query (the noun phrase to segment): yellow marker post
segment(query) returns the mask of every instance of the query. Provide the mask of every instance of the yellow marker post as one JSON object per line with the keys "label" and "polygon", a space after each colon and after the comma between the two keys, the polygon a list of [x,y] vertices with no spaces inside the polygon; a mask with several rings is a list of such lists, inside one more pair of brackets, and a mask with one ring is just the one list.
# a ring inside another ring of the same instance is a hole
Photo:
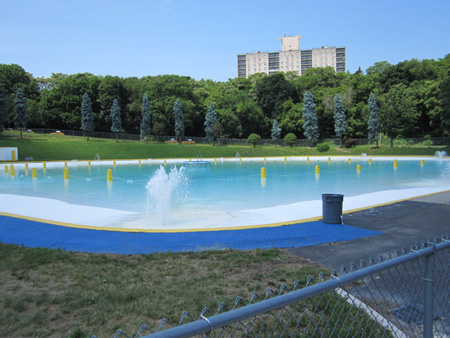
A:
{"label": "yellow marker post", "polygon": [[64,171],[64,175],[63,173],[64,177],[64,180],[68,180],[69,178],[69,172],[68,168],[65,168]]}
{"label": "yellow marker post", "polygon": [[141,167],[141,160],[139,160],[139,167]]}
{"label": "yellow marker post", "polygon": [[310,160],[309,155],[307,158],[307,164],[309,164]]}
{"label": "yellow marker post", "polygon": [[359,163],[356,168],[357,172],[360,172],[361,170],[361,166]]}
{"label": "yellow marker post", "polygon": [[28,169],[28,163],[25,163],[25,168],[24,166],[25,171],[25,175],[28,176],[28,171],[29,167]]}
{"label": "yellow marker post", "polygon": [[8,172],[8,167],[6,164],[4,167],[5,175],[8,175],[9,171]]}
{"label": "yellow marker post", "polygon": [[10,168],[10,175],[11,177],[15,176],[15,170],[13,165],[11,163]]}
{"label": "yellow marker post", "polygon": [[67,161],[64,162],[64,167],[67,168]]}
{"label": "yellow marker post", "polygon": [[263,167],[261,169],[261,186],[264,187],[265,187],[266,183],[266,169],[267,168]]}
{"label": "yellow marker post", "polygon": [[43,170],[46,171],[46,162],[43,162]]}
{"label": "yellow marker post", "polygon": [[164,167],[166,167],[166,159],[164,159]]}
{"label": "yellow marker post", "polygon": [[351,158],[348,158],[348,163],[351,164],[352,160],[351,162]]}
{"label": "yellow marker post", "polygon": [[217,164],[217,158],[214,159],[215,167]]}
{"label": "yellow marker post", "polygon": [[317,165],[315,167],[315,174],[320,174],[320,167],[321,166]]}
{"label": "yellow marker post", "polygon": [[242,158],[240,158],[240,164],[242,164]]}
{"label": "yellow marker post", "polygon": [[396,158],[393,163],[393,168],[395,168],[395,170],[398,166],[398,162]]}
{"label": "yellow marker post", "polygon": [[264,165],[266,165],[266,156],[264,159]]}
{"label": "yellow marker post", "polygon": [[110,182],[112,181],[112,171],[113,170],[109,169],[107,171],[107,181]]}
{"label": "yellow marker post", "polygon": [[284,160],[285,164],[287,164],[287,158],[286,156]]}
{"label": "yellow marker post", "polygon": [[12,161],[16,161],[16,154],[15,150],[12,150],[11,153],[11,159]]}
{"label": "yellow marker post", "polygon": [[92,161],[88,160],[88,168],[90,171],[91,167],[91,162]]}
{"label": "yellow marker post", "polygon": [[114,169],[116,168],[116,160],[113,161]]}
{"label": "yellow marker post", "polygon": [[369,159],[368,163],[370,164],[368,165],[372,164],[372,159]]}
{"label": "yellow marker post", "polygon": [[32,168],[32,178],[37,178],[37,169],[36,168]]}
{"label": "yellow marker post", "polygon": [[328,158],[328,163],[331,164],[331,157]]}
{"label": "yellow marker post", "polygon": [[424,160],[421,160],[420,163],[421,166],[423,167],[425,163]]}

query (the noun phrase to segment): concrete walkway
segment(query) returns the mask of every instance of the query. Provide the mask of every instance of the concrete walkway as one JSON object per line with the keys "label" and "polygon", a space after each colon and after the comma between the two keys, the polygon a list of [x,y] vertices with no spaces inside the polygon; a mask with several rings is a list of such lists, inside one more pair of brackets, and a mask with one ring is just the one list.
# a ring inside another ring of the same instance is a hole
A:
{"label": "concrete walkway", "polygon": [[351,262],[357,263],[358,268],[361,258],[368,263],[369,257],[377,258],[379,254],[393,253],[396,249],[401,250],[403,246],[409,250],[410,246],[423,240],[440,236],[450,232],[450,192],[441,193],[416,199],[368,209],[344,215],[344,224],[384,233],[380,235],[356,239],[349,241],[335,242],[314,246],[293,248],[287,249],[292,253],[320,264],[329,269],[335,269],[339,271],[340,266],[344,265],[348,268]]}

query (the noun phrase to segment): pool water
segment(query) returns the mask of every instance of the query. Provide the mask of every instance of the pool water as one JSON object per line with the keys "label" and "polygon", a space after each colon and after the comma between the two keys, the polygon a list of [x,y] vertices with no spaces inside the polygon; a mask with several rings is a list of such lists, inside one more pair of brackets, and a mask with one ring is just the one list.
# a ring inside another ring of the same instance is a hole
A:
{"label": "pool water", "polygon": [[[223,222],[239,212],[247,210],[277,207],[305,201],[320,200],[323,193],[333,193],[344,194],[346,198],[381,191],[407,189],[421,187],[436,187],[450,185],[449,167],[445,161],[426,161],[424,166],[420,166],[420,160],[403,160],[398,162],[398,169],[393,169],[393,160],[389,161],[374,160],[370,165],[366,159],[354,160],[350,163],[345,159],[332,161],[312,159],[308,162],[304,159],[290,159],[264,162],[256,160],[250,161],[211,161],[209,165],[195,166],[185,166],[181,163],[167,165],[165,170],[168,174],[171,167],[182,168],[186,179],[172,192],[169,212],[179,216],[172,217],[180,222],[184,215],[191,214],[186,218],[211,218],[212,222]],[[158,163],[129,164],[113,166],[101,165],[92,165],[90,169],[85,165],[77,165],[71,163],[69,169],[69,180],[63,180],[63,167],[49,168],[45,171],[38,169],[38,178],[33,180],[30,171],[27,176],[23,170],[17,170],[14,179],[8,176],[0,177],[0,194],[10,194],[54,199],[73,204],[109,208],[134,212],[141,223],[158,223],[152,203],[149,203],[146,186],[152,176],[162,165]],[[106,171],[109,167],[113,173],[113,182],[108,185],[106,181]],[[266,167],[267,179],[263,182],[260,175],[261,167]],[[315,165],[320,165],[320,175],[315,174]],[[356,167],[361,164],[361,171],[357,172]],[[372,201],[376,204],[383,201]]]}

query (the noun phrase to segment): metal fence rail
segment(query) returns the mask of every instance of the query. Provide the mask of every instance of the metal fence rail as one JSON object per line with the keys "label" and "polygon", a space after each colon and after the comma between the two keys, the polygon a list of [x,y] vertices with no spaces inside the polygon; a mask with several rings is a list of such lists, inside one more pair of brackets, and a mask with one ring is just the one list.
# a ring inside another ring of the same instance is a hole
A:
{"label": "metal fence rail", "polygon": [[296,280],[291,290],[283,283],[277,295],[269,289],[263,299],[254,293],[247,305],[242,298],[237,297],[232,309],[228,312],[225,304],[221,304],[214,315],[206,307],[196,321],[185,311],[176,327],[163,319],[158,327],[152,329],[144,324],[135,336],[129,336],[119,330],[114,337],[144,337],[148,338],[205,336],[210,337],[440,337],[450,337],[450,233],[439,238],[435,238],[412,246],[409,251],[404,249],[385,256],[379,255],[377,260],[371,258],[367,264],[361,260],[359,268],[352,263],[349,272],[343,266],[338,274],[334,270],[328,278],[322,273],[315,284],[310,276],[304,285]]}

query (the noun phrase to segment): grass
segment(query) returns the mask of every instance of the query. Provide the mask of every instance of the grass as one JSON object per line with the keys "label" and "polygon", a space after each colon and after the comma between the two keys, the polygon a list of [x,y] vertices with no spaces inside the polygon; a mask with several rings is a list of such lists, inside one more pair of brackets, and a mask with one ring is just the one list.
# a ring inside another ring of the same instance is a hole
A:
{"label": "grass", "polygon": [[327,152],[318,152],[316,148],[300,147],[259,146],[255,148],[251,145],[233,146],[217,146],[196,144],[188,145],[157,143],[151,142],[147,143],[136,141],[121,141],[117,143],[113,140],[92,138],[87,142],[85,138],[61,135],[49,135],[25,133],[24,139],[19,139],[17,132],[6,131],[0,135],[0,147],[18,147],[19,159],[32,158],[36,161],[69,160],[93,160],[97,153],[103,159],[136,159],[159,158],[197,158],[197,156],[206,158],[235,157],[237,152],[243,157],[290,156],[308,156],[321,155],[325,156],[338,155],[359,155],[364,152],[370,155],[433,155],[438,150],[444,150],[450,153],[450,146],[445,147],[421,146],[397,146],[393,148],[383,146],[376,148],[369,146],[359,146],[349,149],[333,147]]}
{"label": "grass", "polygon": [[0,330],[4,336],[37,337],[59,337],[95,335],[99,337],[112,337],[119,328],[129,335],[135,334],[141,325],[145,323],[155,330],[163,316],[173,323],[178,322],[183,311],[188,311],[195,320],[206,305],[214,315],[220,302],[225,302],[229,307],[233,306],[236,295],[248,301],[253,290],[263,297],[268,287],[277,292],[282,282],[291,285],[297,279],[305,283],[307,275],[318,276],[319,268],[300,258],[278,249],[245,251],[218,251],[179,253],[163,253],[147,255],[104,255],[66,252],[59,250],[24,248],[19,246],[0,244]]}

